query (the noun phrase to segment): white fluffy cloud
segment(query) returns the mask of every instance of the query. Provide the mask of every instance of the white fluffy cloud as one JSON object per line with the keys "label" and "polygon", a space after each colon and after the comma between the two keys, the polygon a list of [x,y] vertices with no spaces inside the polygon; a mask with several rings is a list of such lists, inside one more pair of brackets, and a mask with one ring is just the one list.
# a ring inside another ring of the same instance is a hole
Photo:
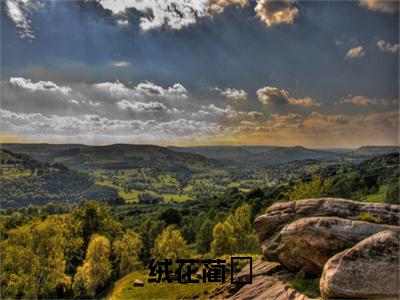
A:
{"label": "white fluffy cloud", "polygon": [[238,111],[232,106],[218,106],[214,104],[199,103],[193,98],[182,84],[177,83],[166,88],[147,81],[133,85],[120,82],[82,83],[71,83],[67,86],[48,81],[35,81],[20,77],[1,83],[3,95],[2,109],[0,118],[2,118],[1,128],[12,134],[24,134],[34,138],[41,135],[58,135],[61,140],[63,136],[86,133],[91,136],[108,136],[105,140],[113,135],[116,140],[120,140],[131,133],[139,139],[145,139],[152,143],[165,137],[174,138],[187,137],[207,134],[211,135],[219,132],[228,123],[234,124],[240,121],[253,120],[260,118],[263,114],[255,111],[248,112]]}
{"label": "white fluffy cloud", "polygon": [[362,46],[360,46],[353,48],[349,49],[345,57],[347,59],[360,58],[364,56],[365,54],[365,52]]}
{"label": "white fluffy cloud", "polygon": [[120,0],[116,1],[112,0],[100,0],[99,3],[106,9],[111,10],[114,15],[122,17],[126,10],[133,8],[140,12],[142,15],[140,18],[140,28],[145,31],[162,27],[164,26],[171,29],[181,29],[197,22],[198,17],[203,17],[207,15],[207,0],[185,0],[181,1],[175,0],[148,0],[144,1],[140,0]]}
{"label": "white fluffy cloud", "polygon": [[248,95],[246,91],[242,89],[230,88],[220,89],[222,88],[217,87],[213,87],[209,89],[217,92],[221,95],[227,98],[235,100],[247,100]]}
{"label": "white fluffy cloud", "polygon": [[213,104],[209,104],[211,105],[202,105],[200,110],[194,113],[193,112],[193,116],[200,117],[210,116],[211,117],[221,117],[232,118],[237,116],[237,112],[234,110],[232,106],[228,106],[224,108],[221,108]]}
{"label": "white fluffy cloud", "polygon": [[121,109],[130,109],[136,112],[157,111],[161,112],[167,110],[167,107],[163,104],[159,102],[148,102],[150,103],[131,101],[126,100],[122,100],[116,103]]}
{"label": "white fluffy cloud", "polygon": [[[199,18],[211,17],[215,14],[221,13],[229,6],[245,7],[249,4],[250,0],[145,0],[121,0],[117,1],[113,0],[99,0],[100,5],[104,8],[111,11],[116,18],[119,25],[124,26],[128,24],[125,14],[130,9],[134,9],[140,12],[140,28],[145,31],[166,27],[175,30],[179,30],[197,22]],[[259,18],[269,27],[281,24],[289,24],[293,23],[298,14],[299,10],[294,5],[298,0],[282,0],[278,1],[264,0],[256,0],[255,12],[257,17]]]}
{"label": "white fluffy cloud", "polygon": [[289,92],[284,89],[280,89],[276,87],[269,87],[267,86],[257,90],[257,96],[260,102],[266,105],[286,105],[309,106],[321,106],[315,100],[309,97],[301,98],[296,98],[290,97]]}
{"label": "white fluffy cloud", "polygon": [[397,100],[379,99],[372,99],[361,96],[352,96],[350,95],[347,97],[339,100],[338,103],[341,104],[351,104],[359,106],[365,106],[378,105],[385,106],[395,104],[399,103],[398,102]]}
{"label": "white fluffy cloud", "polygon": [[18,30],[18,35],[22,38],[34,39],[34,32],[31,26],[31,22],[27,16],[28,12],[34,9],[40,8],[42,4],[40,2],[32,0],[5,0],[5,6],[8,17],[12,20]]}
{"label": "white fluffy cloud", "polygon": [[33,92],[38,91],[43,91],[60,92],[63,94],[68,94],[72,91],[70,87],[60,86],[50,81],[39,81],[35,83],[33,83],[30,79],[26,79],[21,77],[13,77],[8,81],[13,85]]}
{"label": "white fluffy cloud", "polygon": [[383,40],[379,40],[377,43],[378,48],[383,52],[388,52],[394,54],[396,54],[400,49],[400,44],[395,44],[397,43],[392,44]]}
{"label": "white fluffy cloud", "polygon": [[386,13],[394,13],[398,11],[399,9],[399,2],[395,0],[396,1],[388,0],[360,0],[360,6],[364,7],[370,10],[375,11]]}
{"label": "white fluffy cloud", "polygon": [[297,16],[299,11],[294,5],[298,1],[294,0],[283,0],[279,1],[263,0],[258,0],[255,9],[256,15],[269,27],[281,24],[292,24]]}
{"label": "white fluffy cloud", "polygon": [[112,64],[113,67],[120,68],[126,67],[130,66],[130,63],[126,61],[113,61]]}
{"label": "white fluffy cloud", "polygon": [[[194,24],[201,18],[211,18],[216,14],[221,14],[228,6],[246,7],[250,2],[250,0],[145,0],[98,0],[98,3],[105,9],[110,11],[115,18],[116,24],[121,27],[129,26],[129,10],[134,10],[140,17],[140,30],[147,31],[161,28],[163,27],[174,30],[179,30]],[[255,15],[259,18],[269,27],[281,24],[292,24],[300,11],[294,5],[298,0],[283,0],[279,1],[265,0],[256,0]],[[30,19],[27,17],[31,12],[46,5],[46,1],[38,0],[5,0],[5,5],[7,14],[18,30],[18,35],[22,38],[27,38],[31,39],[35,38]],[[51,3],[57,5],[56,0]]]}
{"label": "white fluffy cloud", "polygon": [[100,91],[106,92],[115,97],[121,97],[128,98],[126,97],[140,98],[147,97],[171,99],[173,100],[186,99],[188,96],[188,92],[182,84],[176,83],[172,86],[165,88],[148,81],[140,83],[134,87],[127,87],[122,83],[118,81],[114,82],[106,82],[94,84],[94,87]]}
{"label": "white fluffy cloud", "polygon": [[63,138],[76,135],[93,136],[99,136],[111,138],[116,135],[127,136],[153,142],[158,142],[164,139],[189,136],[200,136],[218,133],[222,129],[216,122],[199,121],[184,119],[171,120],[163,122],[156,120],[131,120],[111,119],[94,114],[87,114],[76,116],[44,115],[40,113],[18,113],[3,109],[0,109],[0,122],[1,126],[15,133],[19,133],[35,135],[39,133],[42,135],[52,135]]}

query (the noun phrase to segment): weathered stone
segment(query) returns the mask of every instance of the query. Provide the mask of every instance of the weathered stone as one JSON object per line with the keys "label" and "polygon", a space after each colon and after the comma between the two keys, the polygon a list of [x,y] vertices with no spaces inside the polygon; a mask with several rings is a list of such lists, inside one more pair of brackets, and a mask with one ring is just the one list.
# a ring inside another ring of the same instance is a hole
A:
{"label": "weathered stone", "polygon": [[[256,260],[252,265],[252,278],[263,275],[270,275],[282,269],[282,267],[279,263],[260,260]],[[250,280],[250,264],[249,264],[245,266],[244,266],[240,272],[234,276],[234,281],[237,282],[249,282]]]}
{"label": "weathered stone", "polygon": [[378,224],[360,221],[355,221],[334,217],[311,217],[297,220],[283,227],[282,230],[263,242],[262,249],[264,256],[267,260],[279,262],[292,271],[296,271],[300,270],[304,273],[312,273],[320,274],[326,262],[331,257],[339,252],[351,247],[360,241],[379,232],[386,230],[391,230],[395,232],[400,232],[399,227],[397,226]]}
{"label": "weathered stone", "polygon": [[326,216],[340,217],[352,220],[360,220],[360,213],[367,213],[380,220],[382,224],[397,225],[400,223],[400,206],[380,203],[366,203],[337,198],[321,198],[317,199],[310,199],[286,202],[278,202],[267,209],[266,214],[260,216],[255,220],[254,225],[258,235],[259,240],[263,241],[268,238],[287,224],[299,219],[307,217]]}
{"label": "weathered stone", "polygon": [[[293,279],[293,274],[281,268],[280,263],[258,260],[253,263],[253,277],[252,284],[234,284],[228,283],[224,285],[216,287],[212,293],[208,295],[209,298],[218,299],[263,299],[292,300],[305,300],[309,298],[293,289],[288,287],[288,282]],[[249,269],[249,265],[246,265],[234,279],[248,279]]]}
{"label": "weathered stone", "polygon": [[233,299],[237,300],[242,299],[263,299],[290,300],[304,300],[309,298],[301,294],[292,288],[288,288],[286,284],[280,280],[275,277],[269,276],[259,276],[254,279],[252,284],[246,285],[231,297],[228,299]]}
{"label": "weathered stone", "polygon": [[133,283],[133,286],[144,286],[144,282],[140,280],[136,279],[135,279]]}
{"label": "weathered stone", "polygon": [[400,242],[398,234],[391,231],[383,231],[372,236],[360,242],[353,247],[335,255],[326,263],[323,272],[320,283],[321,294],[326,298],[357,298],[380,299],[400,299],[400,293],[399,258]]}

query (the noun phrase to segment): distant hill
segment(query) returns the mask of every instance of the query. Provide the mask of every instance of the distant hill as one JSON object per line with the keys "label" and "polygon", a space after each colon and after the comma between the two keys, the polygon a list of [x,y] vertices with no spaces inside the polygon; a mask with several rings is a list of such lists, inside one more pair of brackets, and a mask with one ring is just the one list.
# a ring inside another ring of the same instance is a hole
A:
{"label": "distant hill", "polygon": [[61,163],[73,169],[85,171],[91,171],[97,169],[118,169],[141,168],[157,168],[173,172],[193,170],[205,167],[216,162],[211,161],[205,157],[197,154],[177,152],[171,150],[160,146],[149,145],[116,144],[104,146],[91,146],[71,144],[58,145],[42,144],[2,144],[3,148],[20,153],[29,154],[34,158],[41,161],[51,163]]}
{"label": "distant hill", "polygon": [[58,153],[66,150],[73,149],[88,147],[88,146],[80,144],[57,144],[37,143],[32,144],[1,144],[1,148],[17,153],[26,154],[37,160],[42,162],[53,163],[56,156],[57,158]]}
{"label": "distant hill", "polygon": [[351,158],[370,157],[380,155],[382,155],[392,153],[399,153],[400,151],[400,147],[396,146],[363,146],[350,152],[346,154],[346,156]]}
{"label": "distant hill", "polygon": [[244,163],[262,166],[298,160],[332,158],[338,156],[338,153],[334,151],[311,149],[305,148],[301,146],[289,147],[267,146],[211,146],[207,147],[169,147],[170,150],[194,153],[203,155],[209,158],[228,160],[238,163]]}
{"label": "distant hill", "polygon": [[1,183],[0,196],[0,204],[2,208],[27,206],[29,204],[38,204],[42,205],[51,202],[75,202],[87,199],[96,199],[100,200],[109,197],[116,197],[117,193],[114,189],[95,185],[91,178],[86,174],[71,170],[62,164],[51,164],[40,162],[25,154],[17,154],[7,150],[0,149],[0,179]]}

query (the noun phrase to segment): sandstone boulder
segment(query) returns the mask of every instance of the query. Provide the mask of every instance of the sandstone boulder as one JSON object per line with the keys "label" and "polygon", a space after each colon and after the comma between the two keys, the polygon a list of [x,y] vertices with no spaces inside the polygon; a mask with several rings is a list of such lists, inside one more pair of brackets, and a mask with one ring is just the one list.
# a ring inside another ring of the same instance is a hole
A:
{"label": "sandstone boulder", "polygon": [[[237,300],[246,299],[266,299],[289,300],[306,300],[310,298],[298,292],[292,288],[288,287],[288,282],[294,278],[293,274],[283,269],[279,263],[260,260],[258,260],[253,263],[252,272],[253,270],[252,284],[235,284],[227,283],[221,286],[217,286],[213,292],[207,295],[207,298],[218,299],[233,299]],[[249,265],[246,265],[235,277],[235,281],[242,279],[248,279],[249,269]]]}
{"label": "sandstone boulder", "polygon": [[260,216],[255,220],[254,224],[258,237],[261,242],[268,238],[287,224],[299,219],[307,217],[327,216],[338,217],[353,220],[359,220],[362,213],[367,213],[377,219],[383,224],[396,225],[400,224],[400,206],[378,203],[366,203],[343,199],[335,198],[321,198],[317,199],[310,199],[286,202],[278,202],[267,209],[266,214]]}
{"label": "sandstone boulder", "polygon": [[229,299],[241,300],[248,299],[259,299],[292,300],[305,300],[310,298],[298,292],[292,288],[288,288],[286,284],[281,280],[275,277],[271,276],[259,276],[254,279],[252,284],[248,284],[243,287]]}
{"label": "sandstone boulder", "polygon": [[351,247],[358,242],[379,232],[389,230],[399,233],[399,227],[397,226],[378,224],[360,221],[354,221],[336,217],[311,217],[297,220],[287,225],[268,239],[265,240],[262,245],[262,251],[266,259],[272,261],[277,261],[292,271],[300,271],[308,273],[320,274],[326,262],[331,257],[339,252]]}
{"label": "sandstone boulder", "polygon": [[[252,276],[253,278],[259,276],[266,275],[270,275],[279,271],[283,268],[282,267],[279,263],[275,262],[271,262],[260,260],[256,260],[252,265]],[[245,266],[244,266],[240,272],[234,276],[234,281],[237,282],[249,282],[250,280],[250,266],[249,264]]]}
{"label": "sandstone boulder", "polygon": [[328,260],[324,267],[322,276],[320,282],[320,287],[321,293],[324,298],[357,298],[380,299],[400,299],[399,255],[400,245],[399,234],[392,231],[382,231],[360,242],[351,248],[337,254]]}

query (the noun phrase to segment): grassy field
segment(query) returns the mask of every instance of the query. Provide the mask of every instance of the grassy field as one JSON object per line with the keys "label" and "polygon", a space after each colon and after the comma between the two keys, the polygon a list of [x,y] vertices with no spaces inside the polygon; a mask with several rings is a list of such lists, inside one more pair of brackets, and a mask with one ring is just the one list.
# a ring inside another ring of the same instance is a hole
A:
{"label": "grassy field", "polygon": [[[142,299],[192,299],[196,296],[201,296],[196,299],[207,299],[205,292],[210,290],[214,286],[218,285],[220,283],[194,283],[190,284],[168,283],[148,283],[148,270],[143,270],[130,273],[116,282],[111,291],[106,297],[106,299],[111,300]],[[133,286],[133,282],[137,279],[144,282],[144,286],[142,287]]]}
{"label": "grassy field", "polygon": [[32,175],[30,170],[21,170],[16,167],[13,165],[2,164],[0,167],[0,178],[3,180],[10,179],[14,179],[19,177],[30,176]]}
{"label": "grassy field", "polygon": [[126,191],[121,187],[112,183],[111,181],[101,181],[103,182],[98,182],[96,183],[97,185],[111,187],[117,190],[118,191],[118,195],[122,198],[127,202],[130,203],[134,202],[138,202],[138,196],[140,192],[135,190],[131,190],[128,192]]}
{"label": "grassy field", "polygon": [[169,201],[173,200],[177,202],[184,202],[191,199],[192,197],[190,195],[184,194],[178,195],[180,194],[162,194],[163,197],[165,202],[171,202]]}
{"label": "grassy field", "polygon": [[367,195],[365,201],[372,202],[376,202],[383,203],[385,199],[385,194],[387,189],[387,185],[382,185],[378,191],[377,193],[373,194]]}

